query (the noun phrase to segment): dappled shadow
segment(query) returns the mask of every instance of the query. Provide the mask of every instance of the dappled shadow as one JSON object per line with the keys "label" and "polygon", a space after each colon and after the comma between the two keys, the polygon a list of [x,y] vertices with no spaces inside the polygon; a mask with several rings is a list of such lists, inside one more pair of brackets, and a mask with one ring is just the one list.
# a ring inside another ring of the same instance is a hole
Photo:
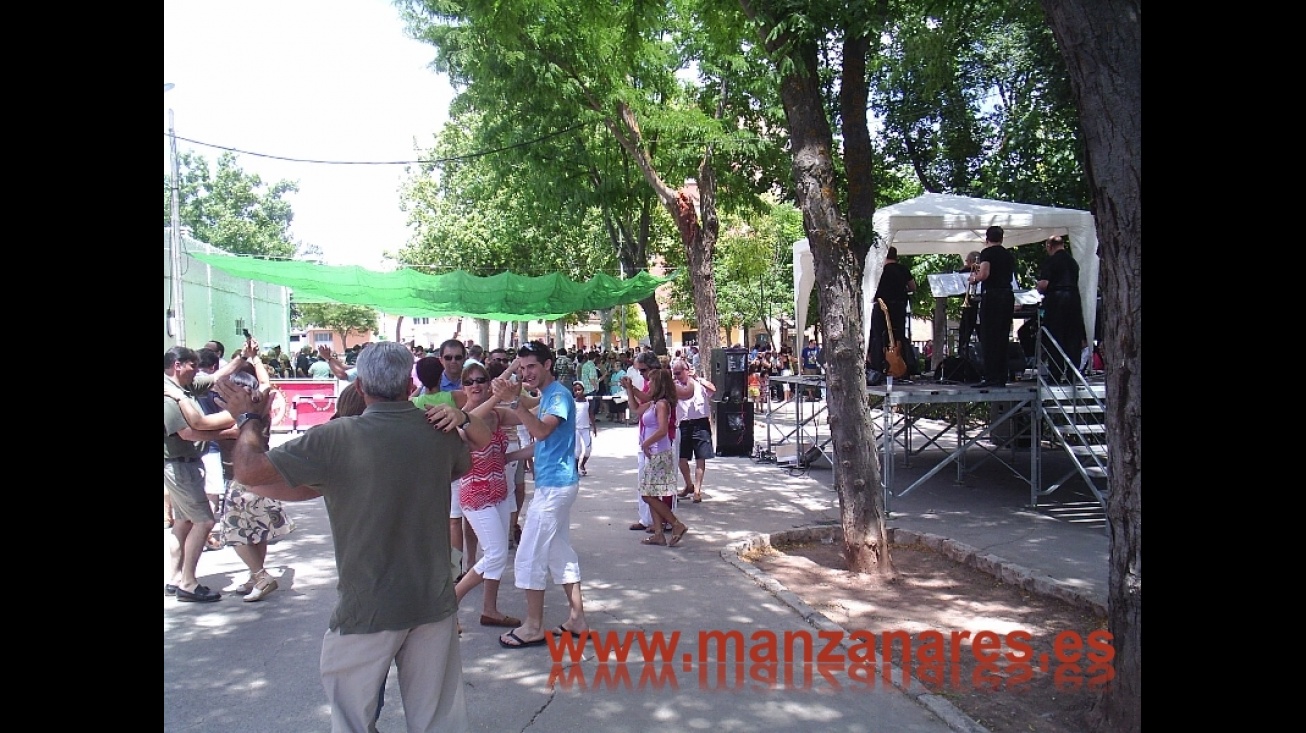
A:
{"label": "dappled shadow", "polygon": [[[1086,731],[1083,715],[1097,690],[1088,680],[1103,679],[1110,673],[1087,663],[1073,664],[1058,662],[1058,648],[1068,655],[1068,642],[1079,639],[1076,655],[1086,652],[1089,635],[1103,629],[1106,621],[1067,603],[1025,591],[919,545],[892,547],[892,558],[900,576],[893,583],[849,572],[838,545],[815,544],[782,546],[749,558],[801,599],[848,632],[863,630],[875,636],[872,654],[880,654],[882,675],[886,643],[898,672],[894,680],[900,682],[904,673],[912,676],[912,683],[946,695],[969,715],[993,731]],[[979,648],[975,639],[983,632],[992,632],[988,648]],[[991,655],[995,663],[986,667],[976,661],[980,655]],[[888,632],[906,632],[907,637],[889,641]],[[941,638],[942,654],[932,651]]]}
{"label": "dappled shadow", "polygon": [[[715,630],[811,631],[811,627],[787,605],[721,559],[723,548],[750,535],[839,522],[838,503],[829,469],[814,469],[802,477],[744,457],[709,460],[703,504],[681,503],[676,513],[691,529],[680,549],[640,545],[644,533],[626,529],[637,518],[635,428],[603,424],[595,440],[594,453],[571,515],[571,540],[579,553],[587,615],[595,631],[681,632],[681,652],[697,656],[699,632]],[[217,604],[181,604],[165,598],[165,730],[224,731],[256,721],[278,730],[324,730],[329,716],[317,672],[321,640],[336,600],[334,555],[324,505],[318,501],[288,504],[299,529],[269,551],[268,564],[289,581],[263,602],[247,604],[230,595]],[[696,670],[680,673],[677,692],[646,687],[566,688],[558,683],[548,649],[504,650],[496,641],[502,630],[477,624],[482,599],[480,588],[464,599],[460,615],[464,628],[461,651],[465,688],[474,730],[522,730],[531,724],[559,729],[647,730],[651,725],[678,720],[680,727],[732,730],[866,730],[945,729],[908,698],[890,690],[839,690],[817,678],[808,690],[732,689],[711,683],[701,690]],[[1070,526],[1025,510],[1018,491],[989,488],[987,475],[978,472],[966,486],[938,476],[918,493],[894,502],[894,521],[926,525],[919,530],[946,534],[955,525],[988,543],[1005,542],[1055,555],[1058,533],[1037,526]],[[205,554],[199,565],[203,583],[218,588],[244,579],[244,567],[231,550]],[[392,669],[379,729],[402,730],[402,703]],[[525,615],[524,596],[514,587],[511,562],[500,592],[500,609],[518,617]],[[566,618],[562,592],[552,586],[546,596],[545,625],[553,627]],[[600,666],[591,653],[575,666],[591,674]],[[1101,532],[1083,531],[1099,541]]]}

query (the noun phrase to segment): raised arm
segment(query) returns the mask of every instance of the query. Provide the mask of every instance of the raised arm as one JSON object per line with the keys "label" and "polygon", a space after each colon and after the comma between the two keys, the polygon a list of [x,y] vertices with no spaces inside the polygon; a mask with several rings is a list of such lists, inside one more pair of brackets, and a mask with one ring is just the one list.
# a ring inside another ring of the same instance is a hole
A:
{"label": "raised arm", "polygon": [[338,360],[332,353],[330,346],[325,344],[318,347],[318,354],[326,361],[331,372],[337,379],[344,380],[349,380],[348,368]]}

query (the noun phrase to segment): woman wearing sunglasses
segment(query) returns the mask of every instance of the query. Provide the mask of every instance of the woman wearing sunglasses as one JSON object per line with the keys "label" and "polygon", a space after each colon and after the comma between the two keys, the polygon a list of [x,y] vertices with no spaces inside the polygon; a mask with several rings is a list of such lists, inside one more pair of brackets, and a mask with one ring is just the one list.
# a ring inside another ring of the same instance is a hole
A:
{"label": "woman wearing sunglasses", "polygon": [[[456,585],[455,592],[459,601],[478,585],[485,583],[480,623],[484,626],[517,628],[522,620],[503,614],[497,606],[500,583],[506,565],[509,548],[508,530],[512,506],[508,499],[508,486],[505,475],[506,461],[516,459],[507,453],[508,438],[499,419],[498,410],[484,410],[477,413],[494,435],[488,446],[479,449],[468,440],[472,458],[472,470],[463,477],[458,499],[463,513],[485,553],[478,562],[469,551],[468,562],[476,562]],[[477,362],[470,362],[463,368],[461,378],[462,393],[467,397],[462,409],[470,413],[485,402],[491,393],[490,378],[486,367]]]}

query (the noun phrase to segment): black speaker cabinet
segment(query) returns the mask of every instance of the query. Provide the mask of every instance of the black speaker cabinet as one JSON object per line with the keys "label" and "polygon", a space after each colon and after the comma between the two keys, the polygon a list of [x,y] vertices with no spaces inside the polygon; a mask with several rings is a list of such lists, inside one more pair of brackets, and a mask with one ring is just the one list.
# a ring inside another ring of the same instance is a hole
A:
{"label": "black speaker cabinet", "polygon": [[717,423],[717,441],[716,454],[723,456],[739,456],[748,457],[752,455],[754,440],[754,406],[752,402],[727,403],[718,401],[716,405]]}
{"label": "black speaker cabinet", "polygon": [[718,401],[730,403],[743,403],[747,401],[746,385],[748,360],[748,350],[731,348],[715,348],[712,354],[710,379],[717,388],[714,399]]}

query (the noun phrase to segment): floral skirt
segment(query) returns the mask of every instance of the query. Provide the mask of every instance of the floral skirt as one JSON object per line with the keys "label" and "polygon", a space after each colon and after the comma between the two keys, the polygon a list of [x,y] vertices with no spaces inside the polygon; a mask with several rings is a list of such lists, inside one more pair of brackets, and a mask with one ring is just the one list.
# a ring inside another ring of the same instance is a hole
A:
{"label": "floral skirt", "polygon": [[639,487],[642,496],[668,496],[676,494],[677,476],[676,451],[669,450],[647,456],[639,476]]}
{"label": "floral skirt", "polygon": [[228,483],[225,505],[221,526],[223,541],[228,545],[272,544],[293,531],[295,526],[279,501],[257,495],[247,491],[245,486],[233,480]]}

